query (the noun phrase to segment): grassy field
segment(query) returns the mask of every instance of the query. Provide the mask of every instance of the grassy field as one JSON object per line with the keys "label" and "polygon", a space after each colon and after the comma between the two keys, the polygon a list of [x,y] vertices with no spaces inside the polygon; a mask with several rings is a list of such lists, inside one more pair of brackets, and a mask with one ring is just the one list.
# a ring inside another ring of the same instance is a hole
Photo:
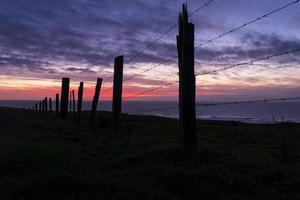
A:
{"label": "grassy field", "polygon": [[118,134],[112,133],[109,128],[110,124],[109,113],[101,113],[101,118],[97,120],[94,127],[89,127],[86,120],[80,125],[73,124],[72,120],[62,120],[56,117],[41,113],[35,113],[12,109],[0,108],[0,200],[21,199],[55,200],[60,199],[135,199],[139,200],[158,199],[219,199],[273,199],[300,199],[300,167],[299,163],[300,137],[300,124],[254,125],[237,123],[213,122],[198,122],[197,126],[199,147],[197,151],[190,151],[179,147],[178,121],[156,117],[123,116],[122,133]]}

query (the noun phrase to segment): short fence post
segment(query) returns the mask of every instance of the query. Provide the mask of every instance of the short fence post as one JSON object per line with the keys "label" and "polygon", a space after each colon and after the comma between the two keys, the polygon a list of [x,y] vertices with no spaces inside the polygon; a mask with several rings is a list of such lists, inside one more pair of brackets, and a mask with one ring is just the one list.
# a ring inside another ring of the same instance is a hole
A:
{"label": "short fence post", "polygon": [[102,82],[103,79],[102,78],[98,78],[97,80],[96,89],[95,87],[95,92],[93,100],[92,105],[90,116],[90,125],[92,125],[94,121],[97,109],[98,101],[100,93]]}
{"label": "short fence post", "polygon": [[52,113],[52,98],[49,98],[49,111],[51,115]]}
{"label": "short fence post", "polygon": [[194,62],[194,24],[188,22],[188,18],[187,5],[183,4],[182,12],[179,16],[179,34],[177,37],[177,45],[179,64],[179,104],[180,108],[179,109],[180,123],[181,141],[183,146],[192,149],[197,148],[196,125],[195,97],[195,85]]}
{"label": "short fence post", "polygon": [[63,78],[62,81],[61,95],[60,110],[60,117],[64,119],[68,118],[67,117],[68,111],[68,105],[69,89],[70,79],[68,78]]}
{"label": "short fence post", "polygon": [[72,90],[72,99],[73,103],[72,101],[73,108],[72,112],[73,110],[73,120],[75,123],[76,117],[75,104],[75,92],[76,91]]}
{"label": "short fence post", "polygon": [[72,91],[70,91],[69,96],[69,112],[72,112]]}
{"label": "short fence post", "polygon": [[43,102],[39,101],[39,112],[42,112],[42,103]]}
{"label": "short fence post", "polygon": [[42,101],[42,112],[46,111],[45,110],[45,103],[43,99]]}
{"label": "short fence post", "polygon": [[60,114],[59,113],[59,95],[57,92],[56,97],[56,115]]}
{"label": "short fence post", "polygon": [[118,132],[120,128],[120,121],[122,105],[122,95],[123,75],[123,70],[124,56],[120,56],[116,58],[115,57],[114,66],[114,73],[113,92],[113,99],[112,108],[113,122],[112,127],[115,132]]}
{"label": "short fence post", "polygon": [[77,124],[81,123],[80,122],[81,113],[82,109],[83,93],[83,89],[84,83],[82,82],[80,82],[80,85],[78,90],[78,94],[77,109]]}
{"label": "short fence post", "polygon": [[44,100],[45,104],[45,111],[47,114],[48,110],[48,100],[46,96]]}
{"label": "short fence post", "polygon": [[38,112],[38,102],[36,102],[35,105],[35,112]]}

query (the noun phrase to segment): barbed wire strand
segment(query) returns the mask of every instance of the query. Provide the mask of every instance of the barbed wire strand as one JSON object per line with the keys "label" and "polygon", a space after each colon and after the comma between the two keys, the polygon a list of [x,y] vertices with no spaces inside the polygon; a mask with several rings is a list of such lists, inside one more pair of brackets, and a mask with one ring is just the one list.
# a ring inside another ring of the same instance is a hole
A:
{"label": "barbed wire strand", "polygon": [[[231,30],[221,34],[220,35],[209,40],[194,47],[196,48],[200,47],[219,39],[238,30],[243,28],[247,26],[263,19],[264,18],[268,17],[273,14],[278,12],[290,6],[300,2],[300,0],[296,0],[294,1],[289,3],[268,13],[261,16],[246,23]],[[143,71],[124,80],[124,82],[130,80],[139,76],[160,66],[170,61],[175,58],[177,58],[177,56],[173,56],[175,57],[172,57],[147,69]],[[208,73],[203,73],[205,74],[198,74],[200,75],[204,75]],[[194,13],[197,9],[191,13],[194,14]],[[227,69],[223,69],[221,70],[225,70]],[[232,67],[229,68],[233,68],[233,65]],[[215,70],[211,71],[214,72]],[[160,86],[159,89],[161,88]],[[249,64],[248,62],[247,64]],[[240,63],[239,65],[241,65]],[[113,77],[112,75],[111,77]]]}
{"label": "barbed wire strand", "polygon": [[157,87],[146,90],[142,92],[140,92],[131,96],[124,97],[123,99],[126,100],[135,98],[140,96],[144,96],[144,95],[155,91],[161,89],[165,87],[167,87],[174,84],[178,83],[180,81],[175,81],[173,82],[168,82]]}
{"label": "barbed wire strand", "polygon": [[[227,70],[238,67],[251,64],[251,65],[255,63],[256,62],[261,61],[268,60],[272,58],[290,54],[296,52],[300,51],[300,48],[297,48],[297,49],[286,51],[268,56],[263,57],[256,59],[251,60],[248,62],[239,63],[237,64],[226,67],[219,69],[204,72],[196,73],[195,75],[196,77],[202,75],[206,75],[216,73],[218,72]],[[174,84],[179,83],[178,79],[177,81],[172,82],[168,82],[161,85],[157,87],[146,90],[133,95],[128,97],[124,97],[125,100],[130,99],[136,98],[137,97],[142,96],[149,93],[160,89]]]}
{"label": "barbed wire strand", "polygon": [[269,56],[263,57],[257,59],[249,60],[251,61],[236,64],[226,67],[219,69],[213,70],[202,72],[196,73],[195,75],[196,77],[202,75],[206,75],[213,74],[218,72],[223,71],[234,68],[245,65],[254,64],[256,62],[261,61],[268,60],[272,58],[277,57],[284,55],[289,54],[300,51],[300,48],[296,49],[290,51],[287,51],[275,54]]}
{"label": "barbed wire strand", "polygon": [[[256,100],[239,101],[227,102],[209,103],[205,104],[201,103],[198,103],[197,102],[196,107],[203,107],[220,106],[229,105],[244,104],[261,103],[266,103],[278,101],[287,101],[296,100],[300,100],[300,97],[290,97],[288,98],[276,98],[272,99]],[[179,107],[179,105],[175,106],[163,107],[160,108],[150,109],[143,110],[136,113],[134,114],[142,114],[152,112],[162,111],[169,110],[178,109]]]}
{"label": "barbed wire strand", "polygon": [[[127,62],[127,64],[130,63],[139,56],[146,50],[153,46],[161,39],[166,35],[176,28],[177,26],[177,24],[172,25],[168,30],[167,30],[159,36],[149,44],[147,45],[143,48],[130,58]],[[200,7],[193,11],[189,16],[191,16],[195,14],[201,10],[208,6],[215,1],[217,0],[211,0],[205,3]]]}
{"label": "barbed wire strand", "polygon": [[296,0],[294,1],[289,3],[272,11],[265,14],[261,16],[243,24],[231,30],[221,34],[206,41],[194,47],[197,48],[198,48],[212,42],[221,38],[227,35],[237,31],[247,26],[263,19],[269,17],[269,16],[278,12],[282,10],[300,2],[300,0]]}
{"label": "barbed wire strand", "polygon": [[[227,35],[237,31],[241,29],[265,18],[268,17],[273,14],[278,12],[295,4],[300,2],[300,0],[296,0],[294,1],[289,3],[283,6],[265,14],[261,16],[243,24],[231,30],[221,34],[215,37],[200,44],[195,46],[195,48],[198,48],[203,46],[214,41],[226,36]],[[162,62],[157,64],[135,75],[134,75],[126,80],[123,81],[127,81],[139,76],[160,66],[163,64],[168,63],[164,61]],[[166,61],[170,61],[176,58],[177,58],[177,56],[174,56],[166,60]],[[190,16],[194,14],[197,9],[195,11],[190,14]],[[212,3],[212,2],[213,1],[209,2]]]}

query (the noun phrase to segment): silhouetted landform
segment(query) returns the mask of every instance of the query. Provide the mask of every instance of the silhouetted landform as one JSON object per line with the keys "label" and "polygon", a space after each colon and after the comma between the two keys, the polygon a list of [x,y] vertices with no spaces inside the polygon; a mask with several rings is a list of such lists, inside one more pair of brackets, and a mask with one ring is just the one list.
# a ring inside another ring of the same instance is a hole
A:
{"label": "silhouetted landform", "polygon": [[97,113],[93,127],[89,125],[90,112],[82,112],[80,126],[73,122],[72,115],[66,120],[45,113],[5,108],[0,108],[0,123],[1,127],[0,142],[0,199],[97,199],[135,199],[139,200],[164,199],[299,199],[299,193],[298,188],[300,172],[299,164],[300,136],[300,124],[253,125],[234,122],[197,122],[197,134],[198,150],[188,150],[180,147],[178,143],[179,120],[146,116],[121,115],[120,134],[114,134],[110,126],[112,114],[105,112]]}

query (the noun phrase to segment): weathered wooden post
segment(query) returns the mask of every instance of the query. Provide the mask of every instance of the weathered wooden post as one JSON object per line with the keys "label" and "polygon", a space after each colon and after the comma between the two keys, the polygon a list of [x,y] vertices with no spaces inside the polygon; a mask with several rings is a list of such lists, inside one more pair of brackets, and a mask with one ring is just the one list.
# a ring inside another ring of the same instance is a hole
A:
{"label": "weathered wooden post", "polygon": [[69,98],[68,100],[69,94],[69,89],[70,79],[68,78],[63,78],[62,81],[61,95],[60,110],[60,117],[64,119],[68,118],[67,117],[68,111],[68,104]]}
{"label": "weathered wooden post", "polygon": [[51,115],[52,113],[52,98],[49,98],[49,111]]}
{"label": "weathered wooden post", "polygon": [[35,112],[38,112],[38,102],[36,102],[35,105]]}
{"label": "weathered wooden post", "polygon": [[69,98],[69,112],[72,112],[72,91],[70,91]]}
{"label": "weathered wooden post", "polygon": [[46,96],[44,100],[45,104],[45,111],[47,114],[48,110],[48,100]]}
{"label": "weathered wooden post", "polygon": [[56,97],[56,115],[60,114],[59,113],[59,95],[57,92]]}
{"label": "weathered wooden post", "polygon": [[113,97],[112,108],[113,120],[112,127],[115,132],[119,132],[120,126],[120,121],[122,105],[122,95],[123,75],[123,70],[124,56],[120,56],[116,58],[115,57],[114,66],[114,73],[113,92]]}
{"label": "weathered wooden post", "polygon": [[42,101],[42,112],[46,111],[45,110],[45,103],[43,99]]}
{"label": "weathered wooden post", "polygon": [[178,25],[179,29],[179,35],[177,35],[178,64],[179,68],[179,110],[180,122],[181,142],[184,147],[191,148],[197,148],[196,123],[195,98],[195,85],[194,62],[194,24],[188,22],[188,18],[187,5],[183,3],[182,12],[179,16],[179,21]]}
{"label": "weathered wooden post", "polygon": [[95,92],[93,100],[92,105],[90,116],[90,125],[92,125],[94,121],[97,109],[98,101],[100,93],[102,82],[103,79],[102,78],[98,78],[97,80],[96,89],[95,87]]}
{"label": "weathered wooden post", "polygon": [[76,117],[75,103],[75,92],[76,91],[72,90],[72,99],[73,111],[72,109],[73,115],[73,120],[75,123]]}
{"label": "weathered wooden post", "polygon": [[80,85],[78,90],[78,94],[77,109],[77,124],[81,123],[80,122],[81,113],[82,109],[83,93],[83,89],[84,83],[82,82],[80,82]]}
{"label": "weathered wooden post", "polygon": [[39,101],[39,112],[42,112],[42,103],[43,102]]}

